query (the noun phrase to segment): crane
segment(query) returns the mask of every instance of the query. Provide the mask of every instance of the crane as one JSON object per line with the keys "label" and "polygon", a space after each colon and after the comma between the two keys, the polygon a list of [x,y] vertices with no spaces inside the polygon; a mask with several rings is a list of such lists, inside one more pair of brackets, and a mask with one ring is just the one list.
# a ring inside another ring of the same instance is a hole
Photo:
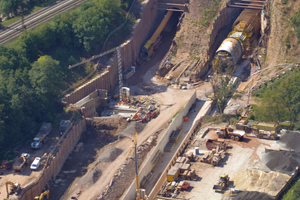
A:
{"label": "crane", "polygon": [[137,195],[136,200],[143,200],[147,199],[147,196],[145,195],[145,191],[144,189],[140,189],[139,184],[138,174],[137,159],[137,133],[135,130],[134,133],[132,137],[133,138],[132,141],[133,143],[131,147],[130,148],[129,152],[127,153],[126,160],[128,160],[128,157],[133,148],[134,148],[135,156],[135,164],[136,180],[136,189]]}

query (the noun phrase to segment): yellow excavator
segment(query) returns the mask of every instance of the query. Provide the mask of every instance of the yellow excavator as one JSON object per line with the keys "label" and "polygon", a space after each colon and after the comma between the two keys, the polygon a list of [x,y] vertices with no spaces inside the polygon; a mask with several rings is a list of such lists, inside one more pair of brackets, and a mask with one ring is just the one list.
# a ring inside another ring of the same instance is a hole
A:
{"label": "yellow excavator", "polygon": [[43,194],[42,192],[40,196],[36,196],[34,199],[35,200],[44,200],[45,196],[47,200],[49,199],[49,196],[50,190],[47,190],[43,192]]}
{"label": "yellow excavator", "polygon": [[[6,184],[7,198],[9,198],[9,195],[15,194],[18,195],[21,190],[21,186],[20,184],[15,182],[7,181]],[[9,191],[8,186],[10,186],[10,190]]]}

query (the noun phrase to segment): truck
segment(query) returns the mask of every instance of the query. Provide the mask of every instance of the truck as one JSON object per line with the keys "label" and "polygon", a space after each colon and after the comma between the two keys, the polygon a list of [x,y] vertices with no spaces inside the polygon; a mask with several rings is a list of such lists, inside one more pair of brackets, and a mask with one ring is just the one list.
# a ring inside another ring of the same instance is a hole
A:
{"label": "truck", "polygon": [[241,116],[240,115],[239,120],[236,124],[236,129],[239,130],[244,130],[246,132],[251,132],[251,126],[250,128],[248,124],[249,120],[249,117],[245,116]]}
{"label": "truck", "polygon": [[30,154],[26,153],[22,153],[19,158],[16,158],[18,159],[14,162],[13,166],[13,170],[19,172],[23,172],[24,169],[27,164],[30,163]]}
{"label": "truck", "polygon": [[72,125],[73,124],[69,121],[71,120],[61,120],[59,128],[60,134],[63,135],[66,130],[69,130]]}
{"label": "truck", "polygon": [[245,131],[243,130],[235,130],[231,128],[225,127],[221,127],[220,129],[216,131],[216,135],[217,134],[219,138],[230,138],[230,139],[238,141],[243,139],[244,135],[245,135]]}
{"label": "truck", "polygon": [[34,149],[38,149],[42,147],[42,145],[45,141],[46,136],[51,132],[52,128],[52,127],[51,123],[43,123],[38,133],[33,140],[32,144],[31,142],[31,147]]}

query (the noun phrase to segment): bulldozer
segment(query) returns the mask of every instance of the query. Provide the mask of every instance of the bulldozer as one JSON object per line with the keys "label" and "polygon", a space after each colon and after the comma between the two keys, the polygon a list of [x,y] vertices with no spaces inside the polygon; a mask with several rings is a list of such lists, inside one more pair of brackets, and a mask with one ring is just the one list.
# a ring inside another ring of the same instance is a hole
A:
{"label": "bulldozer", "polygon": [[[9,195],[15,194],[18,195],[21,190],[21,185],[18,183],[9,181],[7,182],[6,183],[6,188],[7,194],[7,198],[9,198]],[[8,186],[10,186],[10,190],[8,190]]]}
{"label": "bulldozer", "polygon": [[222,192],[226,189],[229,184],[230,177],[228,175],[224,174],[223,174],[221,175],[220,175],[219,179],[217,183],[217,184],[214,185],[213,188],[215,191],[216,192]]}
{"label": "bulldozer", "polygon": [[45,196],[47,200],[49,199],[49,196],[50,190],[47,190],[43,192],[43,194],[42,192],[40,196],[36,196],[34,199],[35,200],[44,200]]}

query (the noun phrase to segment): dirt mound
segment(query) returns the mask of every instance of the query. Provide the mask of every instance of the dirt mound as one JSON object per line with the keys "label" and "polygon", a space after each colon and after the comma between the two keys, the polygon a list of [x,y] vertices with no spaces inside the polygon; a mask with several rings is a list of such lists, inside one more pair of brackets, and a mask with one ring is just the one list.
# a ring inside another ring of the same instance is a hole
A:
{"label": "dirt mound", "polygon": [[144,128],[146,124],[145,124],[141,122],[131,121],[133,122],[130,122],[128,126],[122,131],[122,135],[131,136],[133,135],[134,131],[137,131],[138,133],[142,132],[142,131]]}
{"label": "dirt mound", "polygon": [[128,123],[124,118],[118,116],[114,116],[112,117],[104,117],[98,118],[91,120],[87,120],[87,129],[91,131],[94,131],[98,133],[105,133],[109,132],[110,135],[117,135],[126,127]]}
{"label": "dirt mound", "polygon": [[256,199],[263,200],[273,200],[274,198],[266,193],[259,192],[253,191],[244,191],[236,195],[233,199],[234,200],[252,200]]}
{"label": "dirt mound", "polygon": [[297,152],[300,152],[300,144],[299,146],[300,140],[300,133],[298,132],[294,132],[288,131],[280,137],[280,142],[284,147],[292,149]]}
{"label": "dirt mound", "polygon": [[124,151],[121,149],[117,148],[113,148],[105,152],[101,155],[99,156],[98,161],[103,162],[112,162]]}
{"label": "dirt mound", "polygon": [[267,167],[274,171],[276,171],[287,174],[292,174],[295,170],[300,164],[300,154],[288,151],[270,151],[272,152],[268,152],[265,154],[263,159]]}

